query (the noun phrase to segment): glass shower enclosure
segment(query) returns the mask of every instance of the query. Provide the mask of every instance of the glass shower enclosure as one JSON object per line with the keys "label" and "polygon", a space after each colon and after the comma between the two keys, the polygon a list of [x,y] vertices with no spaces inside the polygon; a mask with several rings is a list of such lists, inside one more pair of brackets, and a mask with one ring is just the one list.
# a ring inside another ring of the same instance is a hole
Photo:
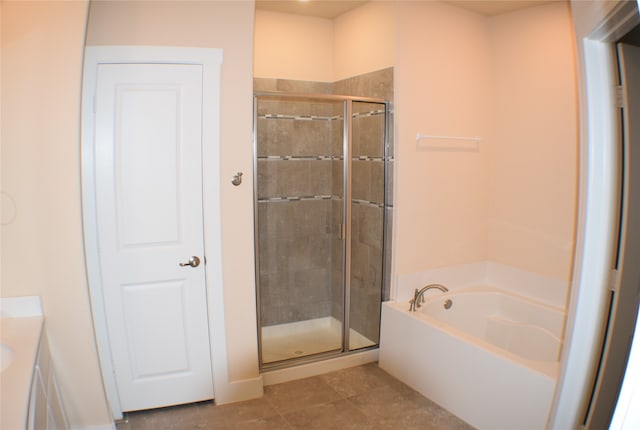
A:
{"label": "glass shower enclosure", "polygon": [[257,302],[260,364],[262,368],[280,367],[303,361],[311,361],[375,346],[379,343],[380,308],[383,294],[385,222],[385,170],[388,146],[388,103],[383,100],[342,96],[271,93],[256,93],[254,99],[254,174]]}

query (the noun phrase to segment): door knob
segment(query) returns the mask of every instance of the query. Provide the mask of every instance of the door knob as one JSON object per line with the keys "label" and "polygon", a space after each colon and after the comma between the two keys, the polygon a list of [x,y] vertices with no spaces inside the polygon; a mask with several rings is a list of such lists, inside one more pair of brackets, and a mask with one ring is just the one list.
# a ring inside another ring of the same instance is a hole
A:
{"label": "door knob", "polygon": [[179,263],[179,266],[183,267],[188,266],[194,267],[194,268],[199,266],[200,262],[200,258],[196,256],[192,256],[187,263]]}

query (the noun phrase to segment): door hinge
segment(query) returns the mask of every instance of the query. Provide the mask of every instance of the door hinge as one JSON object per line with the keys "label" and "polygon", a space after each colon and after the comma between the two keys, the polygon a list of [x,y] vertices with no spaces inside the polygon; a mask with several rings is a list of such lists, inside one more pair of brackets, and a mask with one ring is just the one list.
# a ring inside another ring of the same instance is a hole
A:
{"label": "door hinge", "polygon": [[340,225],[340,231],[339,236],[340,240],[345,240],[346,238],[346,224],[342,223]]}
{"label": "door hinge", "polygon": [[610,291],[617,292],[619,288],[619,271],[616,269],[612,269],[610,272],[608,284],[608,288]]}
{"label": "door hinge", "polygon": [[625,106],[625,95],[624,86],[618,84],[615,88],[615,107],[618,108],[624,108]]}

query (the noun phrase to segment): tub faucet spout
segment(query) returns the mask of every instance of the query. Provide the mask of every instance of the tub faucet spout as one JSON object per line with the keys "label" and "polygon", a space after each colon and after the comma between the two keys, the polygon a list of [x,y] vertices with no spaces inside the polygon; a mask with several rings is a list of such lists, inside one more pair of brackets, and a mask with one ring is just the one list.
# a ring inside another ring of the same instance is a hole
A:
{"label": "tub faucet spout", "polygon": [[414,292],[414,297],[410,301],[410,307],[409,311],[415,312],[416,308],[420,308],[422,303],[424,303],[424,293],[431,289],[437,289],[443,292],[448,292],[448,288],[440,284],[430,284],[420,289],[421,290],[415,289]]}

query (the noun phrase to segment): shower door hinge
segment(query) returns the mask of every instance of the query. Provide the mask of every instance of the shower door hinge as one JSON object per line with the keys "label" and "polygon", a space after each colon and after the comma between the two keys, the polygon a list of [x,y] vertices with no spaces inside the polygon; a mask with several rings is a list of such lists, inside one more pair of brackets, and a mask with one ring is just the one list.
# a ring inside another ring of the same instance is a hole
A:
{"label": "shower door hinge", "polygon": [[624,108],[625,106],[625,95],[624,86],[620,85],[616,85],[615,90],[615,107],[618,108]]}
{"label": "shower door hinge", "polygon": [[345,240],[346,238],[346,224],[342,223],[340,225],[340,231],[339,236],[340,240]]}
{"label": "shower door hinge", "polygon": [[608,287],[610,291],[617,292],[619,287],[619,271],[613,268],[610,272],[609,278]]}

